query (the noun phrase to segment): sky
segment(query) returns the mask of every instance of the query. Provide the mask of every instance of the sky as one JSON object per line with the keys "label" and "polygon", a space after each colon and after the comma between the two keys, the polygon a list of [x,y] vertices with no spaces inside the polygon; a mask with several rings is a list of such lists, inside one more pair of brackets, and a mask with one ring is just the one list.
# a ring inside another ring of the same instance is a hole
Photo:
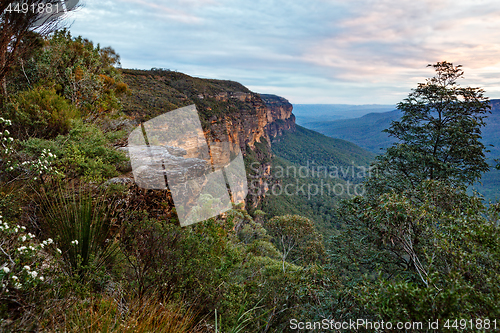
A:
{"label": "sky", "polygon": [[254,92],[279,95],[296,104],[395,104],[404,99],[417,84],[434,75],[434,70],[426,65],[445,60],[464,67],[464,79],[459,81],[460,86],[482,87],[490,98],[500,98],[500,2],[496,0],[296,0],[81,0],[82,7],[70,16],[72,35],[80,35],[104,46],[110,46],[120,53],[122,68],[150,69],[154,67],[175,70],[197,77],[238,81]]}

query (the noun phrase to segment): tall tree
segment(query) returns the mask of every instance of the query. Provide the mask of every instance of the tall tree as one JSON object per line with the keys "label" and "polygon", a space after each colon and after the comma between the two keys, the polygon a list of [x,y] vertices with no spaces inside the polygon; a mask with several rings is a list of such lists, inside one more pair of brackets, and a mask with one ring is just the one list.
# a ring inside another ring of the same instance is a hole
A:
{"label": "tall tree", "polygon": [[307,264],[320,261],[324,258],[325,252],[322,235],[316,231],[315,227],[313,222],[307,218],[297,215],[285,215],[281,216],[273,217],[265,226],[269,233],[273,238],[273,242],[282,254],[282,268],[285,273],[285,261],[301,264]]}
{"label": "tall tree", "polygon": [[8,95],[6,78],[11,68],[25,53],[29,52],[32,46],[30,42],[26,38],[30,32],[36,32],[42,36],[46,36],[60,28],[67,13],[77,8],[78,0],[31,0],[15,1],[1,0],[0,5],[0,79],[1,91],[4,96]]}
{"label": "tall tree", "polygon": [[471,184],[480,178],[482,173],[489,169],[484,153],[485,148],[481,141],[481,129],[485,124],[484,120],[489,112],[490,106],[482,88],[460,87],[457,80],[463,77],[463,69],[445,61],[430,65],[436,72],[435,76],[418,85],[397,107],[403,114],[399,121],[393,121],[389,129],[384,131],[400,141],[388,148],[385,154],[378,158],[377,165],[381,173],[371,181],[371,185],[378,185],[381,190],[389,188],[396,189],[413,188],[423,180],[434,180],[445,181],[455,186]]}

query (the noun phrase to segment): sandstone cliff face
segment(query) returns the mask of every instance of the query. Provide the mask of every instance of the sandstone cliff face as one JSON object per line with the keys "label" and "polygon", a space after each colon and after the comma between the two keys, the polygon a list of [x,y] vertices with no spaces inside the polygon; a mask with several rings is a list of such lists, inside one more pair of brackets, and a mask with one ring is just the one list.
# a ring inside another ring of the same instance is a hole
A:
{"label": "sandstone cliff face", "polygon": [[[246,94],[242,93],[236,93],[232,95],[226,94],[222,101],[230,101],[234,99],[240,102],[245,102],[249,108],[240,108],[235,112],[218,116],[214,115],[209,118],[210,126],[207,130],[207,134],[214,133],[216,138],[223,138],[228,137],[229,141],[240,146],[241,150],[245,151],[246,144],[255,149],[255,143],[267,142],[270,145],[270,139],[282,135],[283,131],[291,131],[295,130],[295,117],[292,113],[293,107],[287,100],[281,97],[273,95],[262,95],[251,93]],[[212,97],[220,99],[220,95]]]}
{"label": "sandstone cliff face", "polygon": [[[245,157],[246,164],[253,166],[248,169],[249,176],[255,186],[264,186],[266,178],[270,176],[271,144],[271,139],[278,137],[285,131],[293,131],[295,127],[295,118],[292,112],[293,107],[286,99],[273,95],[262,95],[252,92],[239,83],[230,81],[201,79],[192,77],[181,73],[169,71],[157,71],[123,70],[124,79],[132,92],[123,100],[124,112],[132,118],[138,124],[172,110],[195,103],[198,111],[206,139],[210,142],[231,142],[234,150],[238,146]],[[253,207],[257,206],[262,197],[249,195],[246,201],[248,206]],[[265,189],[261,188],[257,193],[265,193]],[[211,159],[218,159],[214,155]],[[259,179],[255,179],[256,174]]]}
{"label": "sandstone cliff face", "polygon": [[266,185],[270,182],[271,172],[271,139],[281,136],[284,131],[295,131],[295,117],[292,113],[293,107],[286,99],[273,95],[262,95],[251,93],[237,93],[233,94],[227,93],[212,97],[229,102],[233,99],[239,102],[244,102],[246,107],[242,107],[231,113],[217,116],[213,115],[209,118],[210,124],[205,136],[210,137],[215,141],[230,141],[240,148],[246,158],[247,164],[251,165],[247,175],[249,182],[249,194],[246,201],[247,206],[256,207],[262,199],[267,190]]}
{"label": "sandstone cliff face", "polygon": [[269,122],[266,126],[266,131],[269,137],[275,138],[281,136],[284,131],[295,131],[295,117],[292,112],[294,107],[285,99],[281,97],[273,95],[266,95],[262,94],[261,96],[262,100],[266,103]]}

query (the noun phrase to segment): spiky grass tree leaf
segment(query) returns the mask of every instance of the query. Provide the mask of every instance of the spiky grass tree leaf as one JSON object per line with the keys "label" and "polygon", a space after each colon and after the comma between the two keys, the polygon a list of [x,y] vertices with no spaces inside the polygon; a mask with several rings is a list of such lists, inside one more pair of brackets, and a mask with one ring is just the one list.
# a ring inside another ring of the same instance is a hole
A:
{"label": "spiky grass tree leaf", "polygon": [[116,201],[108,196],[106,191],[100,189],[96,190],[88,187],[72,188],[64,188],[60,185],[53,189],[47,190],[40,195],[43,228],[56,242],[61,251],[69,273],[77,274],[82,279],[90,268],[97,269],[110,262],[119,248],[115,237],[112,233],[111,229],[116,213]]}

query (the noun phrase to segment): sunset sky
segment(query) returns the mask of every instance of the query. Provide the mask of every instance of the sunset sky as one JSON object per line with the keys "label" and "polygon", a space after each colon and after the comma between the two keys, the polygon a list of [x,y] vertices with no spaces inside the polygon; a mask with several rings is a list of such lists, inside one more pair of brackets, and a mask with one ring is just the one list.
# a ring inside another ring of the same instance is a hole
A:
{"label": "sunset sky", "polygon": [[193,76],[238,81],[253,91],[280,95],[295,103],[395,104],[403,99],[420,82],[433,75],[433,70],[425,65],[444,60],[463,65],[466,77],[459,84],[483,87],[490,98],[500,98],[500,3],[496,0],[452,1],[388,0],[143,0],[82,0],[83,7],[71,15],[73,35],[80,35],[104,46],[111,46],[120,54],[123,67],[147,69],[154,67],[176,70]]}

